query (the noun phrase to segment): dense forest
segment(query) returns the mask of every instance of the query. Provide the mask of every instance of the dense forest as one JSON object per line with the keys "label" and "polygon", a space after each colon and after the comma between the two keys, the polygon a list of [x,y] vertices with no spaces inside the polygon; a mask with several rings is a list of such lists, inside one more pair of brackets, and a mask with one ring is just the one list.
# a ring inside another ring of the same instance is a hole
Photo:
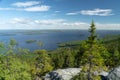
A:
{"label": "dense forest", "polygon": [[[69,68],[78,67],[82,68],[82,70],[80,74],[72,78],[74,79],[71,80],[100,80],[100,76],[94,74],[95,70],[98,74],[101,71],[107,71],[120,65],[120,35],[112,35],[104,37],[105,38],[98,39],[96,32],[96,30],[94,22],[92,22],[89,30],[90,34],[87,40],[78,41],[68,42],[60,44],[58,49],[50,51],[44,50],[36,50],[32,52],[27,49],[18,48],[18,44],[16,40],[12,39],[10,40],[9,45],[6,46],[4,43],[0,42],[0,80],[34,80],[43,79],[43,76],[47,73],[53,70],[55,70],[61,68]],[[30,42],[32,41],[28,41],[26,42]]]}

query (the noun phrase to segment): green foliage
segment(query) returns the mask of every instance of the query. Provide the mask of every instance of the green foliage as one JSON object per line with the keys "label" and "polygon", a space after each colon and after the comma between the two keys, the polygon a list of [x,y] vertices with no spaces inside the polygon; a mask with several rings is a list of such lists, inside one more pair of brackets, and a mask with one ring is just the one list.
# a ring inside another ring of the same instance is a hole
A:
{"label": "green foliage", "polygon": [[76,55],[75,54],[75,59],[76,67],[80,67],[82,65],[81,61],[83,61],[82,58],[83,55],[88,48],[86,41],[82,41],[80,45],[79,49]]}
{"label": "green foliage", "polygon": [[17,50],[17,48],[16,48],[18,44],[18,43],[15,39],[11,39],[8,46],[9,51],[11,51],[16,52]]}
{"label": "green foliage", "polygon": [[0,52],[2,55],[5,51],[5,46],[3,42],[0,42]]}
{"label": "green foliage", "polygon": [[50,56],[52,60],[53,63],[54,61],[53,65],[55,69],[61,68],[74,67],[76,66],[75,59],[75,57],[78,51],[76,50],[74,50],[70,48],[58,48],[58,49],[49,53]]}
{"label": "green foliage", "polygon": [[[116,35],[112,36],[114,35],[110,35],[108,36],[107,36],[102,39],[104,44],[106,45],[103,45],[107,48],[108,52],[113,53],[114,53],[114,49],[117,48],[118,48],[119,53],[120,51],[120,35]],[[114,45],[114,46],[113,47],[113,45]]]}
{"label": "green foliage", "polygon": [[74,76],[71,80],[88,80],[86,76],[85,75],[87,74],[80,72],[79,75]]}
{"label": "green foliage", "polygon": [[60,48],[56,50],[49,53],[50,56],[52,60],[52,62],[54,62],[53,66],[55,66],[53,67],[57,69],[58,68],[62,68],[64,63],[64,50]]}
{"label": "green foliage", "polygon": [[87,43],[90,44],[90,48],[94,43],[95,45],[96,41],[97,37],[95,33],[96,31],[95,25],[93,21],[92,22],[89,30],[90,34],[90,37],[89,35]]}
{"label": "green foliage", "polygon": [[[91,24],[89,32],[90,32],[90,36],[89,36],[85,46],[86,49],[81,58],[81,62],[83,65],[82,71],[85,73],[87,73],[87,79],[89,80],[94,79],[92,80],[97,79],[98,80],[98,77],[96,77],[98,73],[99,75],[100,71],[104,69],[104,59],[101,55],[101,51],[100,53],[99,47],[97,43],[97,37],[95,33],[96,29],[93,21],[92,20],[92,24]],[[94,72],[97,72],[97,74],[94,74]]]}
{"label": "green foliage", "polygon": [[29,73],[30,69],[30,66],[25,62],[24,62],[12,55],[10,56],[11,55],[7,56],[8,55],[4,56],[3,55],[1,56],[0,57],[1,57],[0,60],[0,79],[3,80],[32,80],[31,74]]}
{"label": "green foliage", "polygon": [[74,67],[74,57],[71,53],[67,53],[69,54],[65,56],[65,57],[64,65],[62,66],[67,67]]}
{"label": "green foliage", "polygon": [[4,48],[5,47],[3,42],[0,42],[0,48]]}
{"label": "green foliage", "polygon": [[81,46],[82,41],[69,41],[71,42],[67,42],[58,44],[59,47],[69,47],[75,49],[79,49],[80,44]]}
{"label": "green foliage", "polygon": [[18,50],[17,54],[24,54],[22,55],[26,54],[29,54],[30,53],[29,49],[24,49],[18,48]]}
{"label": "green foliage", "polygon": [[36,59],[35,66],[35,70],[34,71],[36,75],[40,77],[44,75],[46,75],[44,74],[52,70],[53,69],[51,59],[47,53],[47,51],[45,50],[37,50],[34,52],[34,54],[38,54],[38,57]]}
{"label": "green foliage", "polygon": [[11,39],[10,41],[10,45],[13,46],[18,45],[18,43],[15,39]]}
{"label": "green foliage", "polygon": [[112,55],[111,53],[109,65],[111,68],[114,68],[120,65],[120,53],[117,48],[115,50],[114,48],[114,53]]}

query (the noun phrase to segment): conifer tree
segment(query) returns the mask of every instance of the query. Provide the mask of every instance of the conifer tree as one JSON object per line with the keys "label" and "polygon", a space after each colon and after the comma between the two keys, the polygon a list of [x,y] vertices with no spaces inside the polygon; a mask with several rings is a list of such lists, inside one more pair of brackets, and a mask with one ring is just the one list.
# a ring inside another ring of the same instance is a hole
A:
{"label": "conifer tree", "polygon": [[104,64],[104,60],[100,53],[100,50],[97,48],[99,47],[97,43],[97,37],[95,31],[96,33],[96,30],[94,22],[92,21],[89,31],[90,33],[90,37],[89,35],[87,42],[86,40],[86,45],[84,46],[88,46],[84,48],[86,48],[86,51],[83,53],[81,61],[83,65],[82,71],[85,73],[87,73],[87,79],[90,80],[99,80],[100,78],[98,75],[102,68]]}
{"label": "conifer tree", "polygon": [[96,28],[94,22],[95,21],[92,21],[89,31],[90,32],[90,36],[88,37],[88,41],[87,41],[91,48],[95,43],[96,45],[96,38],[97,40],[96,32]]}
{"label": "conifer tree", "polygon": [[[93,47],[96,43],[96,37],[97,37],[95,33],[96,30],[94,22],[92,21],[89,32],[90,32],[90,36],[88,38],[88,42],[90,49],[89,47],[90,54],[92,52],[93,48]],[[92,62],[92,58],[95,56],[91,54],[92,55],[88,56],[89,63],[88,76],[88,80],[91,80],[91,74]]]}

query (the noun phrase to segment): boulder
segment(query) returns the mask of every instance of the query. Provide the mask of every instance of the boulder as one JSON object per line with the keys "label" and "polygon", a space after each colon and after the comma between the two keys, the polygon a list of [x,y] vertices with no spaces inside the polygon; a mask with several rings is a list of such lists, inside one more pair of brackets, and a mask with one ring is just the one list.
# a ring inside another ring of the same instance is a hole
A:
{"label": "boulder", "polygon": [[69,80],[76,75],[78,75],[80,73],[81,69],[79,68],[68,68],[66,69],[60,69],[50,72],[47,74],[46,73],[45,80]]}
{"label": "boulder", "polygon": [[108,79],[109,80],[120,80],[120,66],[116,68],[115,68],[109,72],[108,77],[107,75]]}
{"label": "boulder", "polygon": [[101,80],[108,80],[107,75],[108,77],[108,72],[102,71],[101,72],[99,75],[101,76]]}

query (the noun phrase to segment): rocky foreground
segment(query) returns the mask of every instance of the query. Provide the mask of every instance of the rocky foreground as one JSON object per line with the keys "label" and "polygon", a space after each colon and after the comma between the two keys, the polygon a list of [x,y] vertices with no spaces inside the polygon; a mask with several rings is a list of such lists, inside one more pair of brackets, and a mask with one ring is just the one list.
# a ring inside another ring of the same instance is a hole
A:
{"label": "rocky foreground", "polygon": [[[80,73],[81,69],[79,68],[69,68],[65,69],[61,69],[55,70],[51,72],[50,72],[47,74],[46,75],[44,78],[46,79],[44,80],[69,80],[76,75],[78,75]],[[109,72],[104,72],[103,70],[100,74],[101,78],[101,80],[120,80],[120,66],[114,69]]]}
{"label": "rocky foreground", "polygon": [[120,66],[110,71],[107,77],[108,77],[109,80],[120,80]]}
{"label": "rocky foreground", "polygon": [[51,72],[47,74],[46,73],[45,80],[69,80],[76,75],[78,75],[80,73],[81,69],[79,68],[68,68],[66,69],[59,69]]}

